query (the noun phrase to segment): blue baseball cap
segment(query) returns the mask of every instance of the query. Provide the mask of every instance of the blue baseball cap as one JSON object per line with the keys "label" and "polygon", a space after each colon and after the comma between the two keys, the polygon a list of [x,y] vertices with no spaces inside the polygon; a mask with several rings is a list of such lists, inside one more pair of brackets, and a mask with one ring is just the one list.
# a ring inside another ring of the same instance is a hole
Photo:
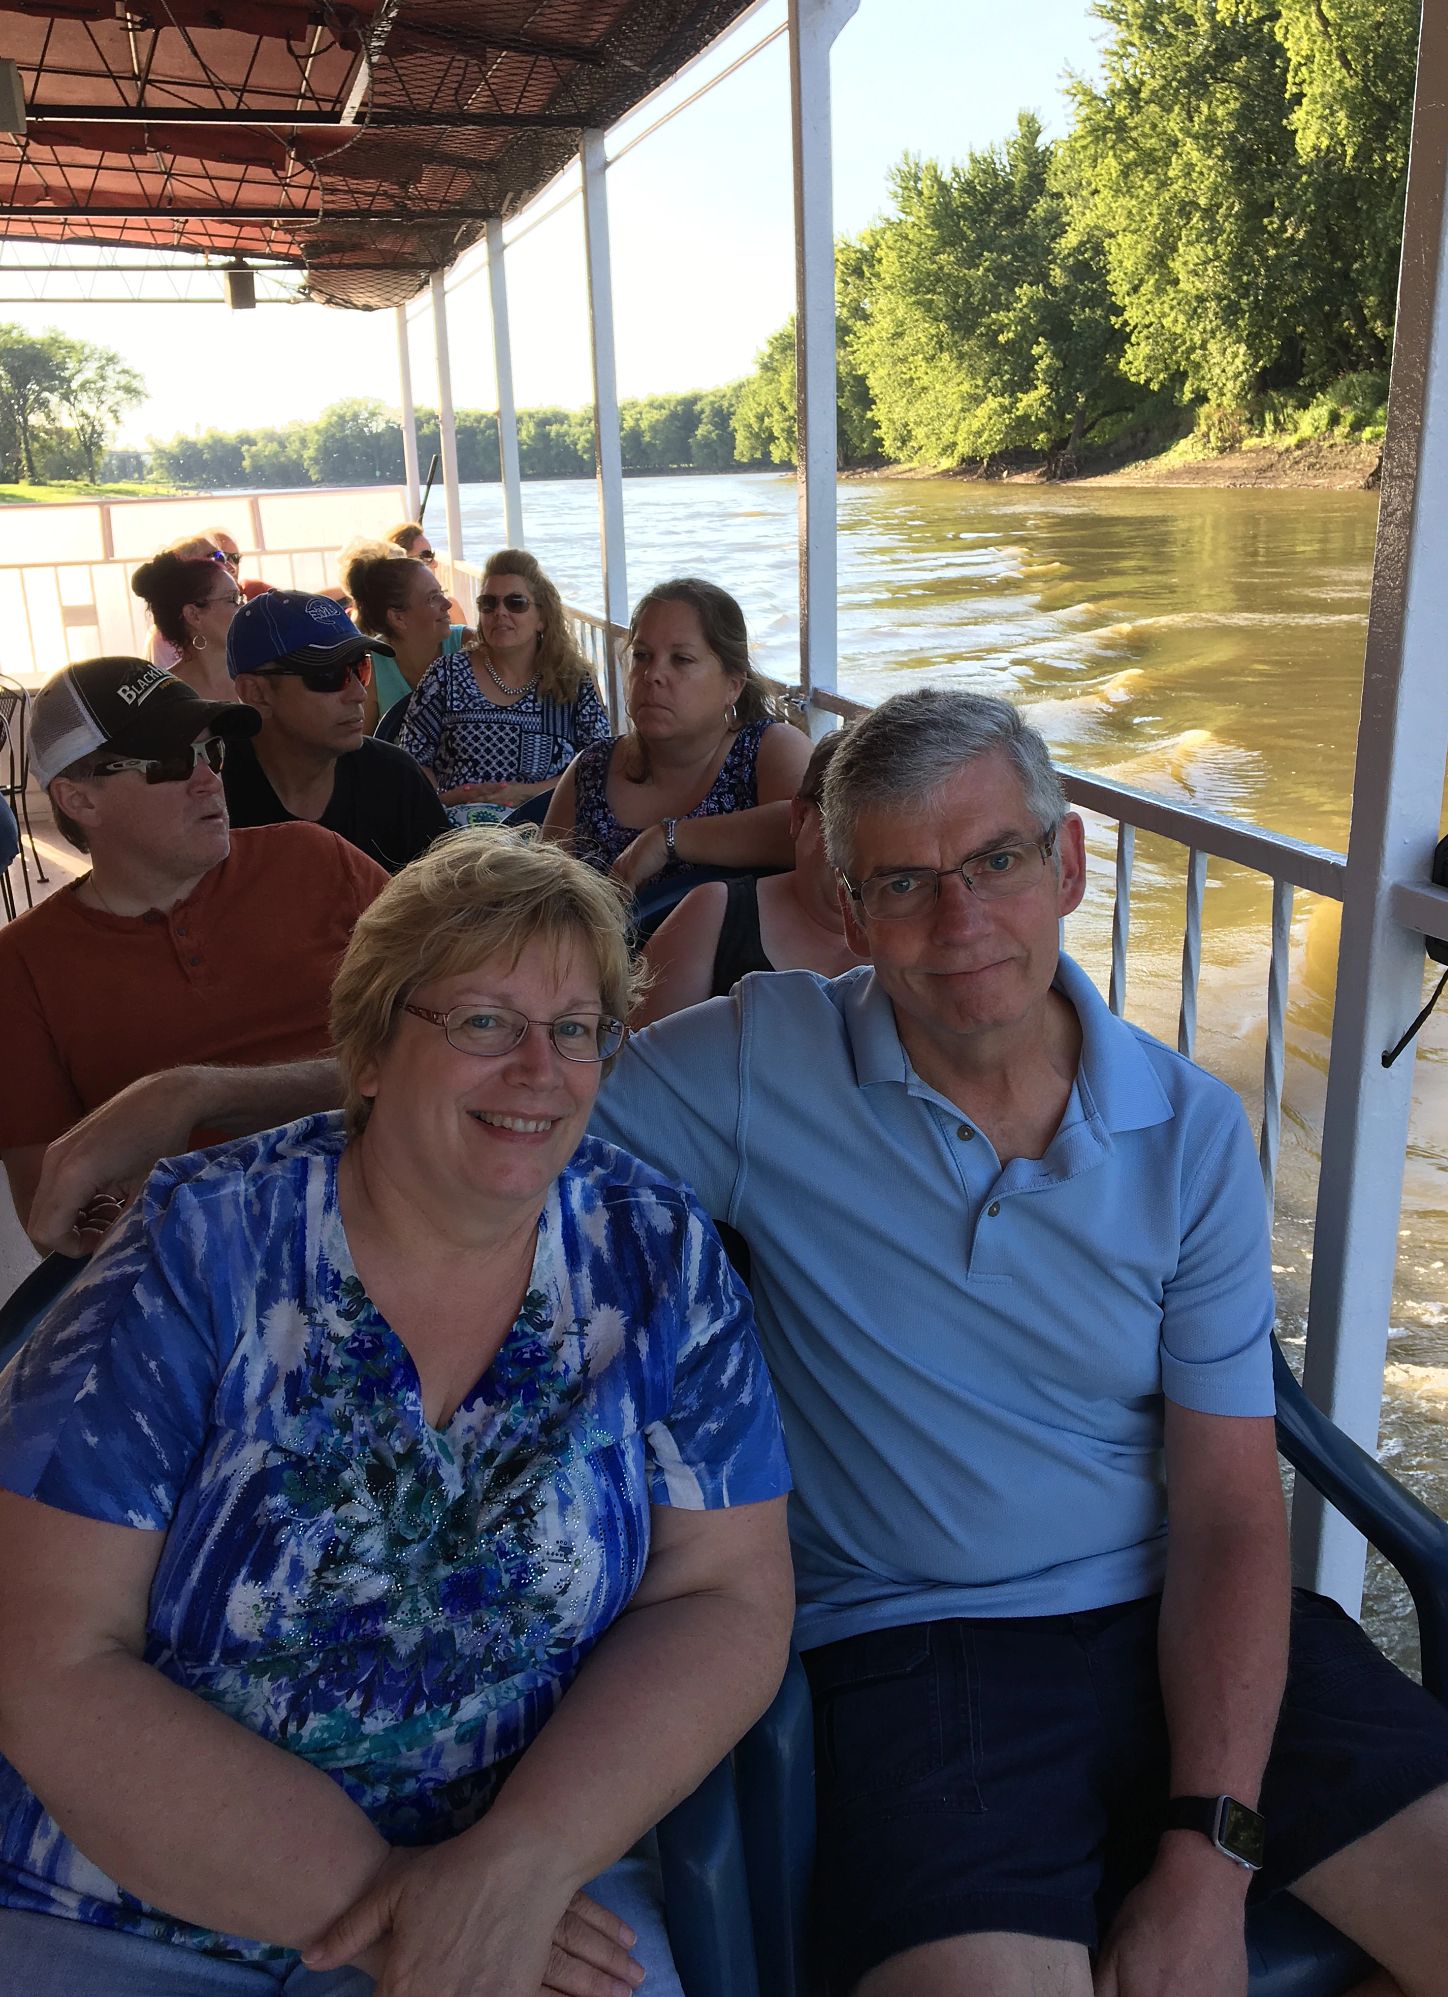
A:
{"label": "blue baseball cap", "polygon": [[264,672],[277,664],[308,666],[353,664],[371,651],[393,656],[392,645],[364,635],[335,600],[306,592],[271,589],[240,606],[232,620],[227,636],[227,664],[230,675]]}

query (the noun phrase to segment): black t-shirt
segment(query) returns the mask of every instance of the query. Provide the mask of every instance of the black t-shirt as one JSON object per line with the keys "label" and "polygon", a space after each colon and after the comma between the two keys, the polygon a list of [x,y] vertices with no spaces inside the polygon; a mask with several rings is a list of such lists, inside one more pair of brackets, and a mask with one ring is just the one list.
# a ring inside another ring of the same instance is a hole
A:
{"label": "black t-shirt", "polygon": [[[392,746],[367,737],[359,748],[338,758],[333,795],[319,823],[346,839],[394,874],[449,828],[449,820],[435,789],[413,758]],[[242,827],[290,822],[293,816],[282,804],[258,761],[252,740],[228,741],[223,780],[232,825]]]}

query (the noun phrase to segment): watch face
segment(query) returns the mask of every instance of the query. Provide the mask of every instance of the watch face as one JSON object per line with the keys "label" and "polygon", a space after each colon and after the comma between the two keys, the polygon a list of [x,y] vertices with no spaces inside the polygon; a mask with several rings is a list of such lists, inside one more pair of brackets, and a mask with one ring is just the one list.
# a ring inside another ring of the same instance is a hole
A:
{"label": "watch face", "polygon": [[1216,1841],[1227,1854],[1255,1870],[1261,1868],[1265,1855],[1265,1819],[1259,1814],[1227,1796],[1221,1799]]}

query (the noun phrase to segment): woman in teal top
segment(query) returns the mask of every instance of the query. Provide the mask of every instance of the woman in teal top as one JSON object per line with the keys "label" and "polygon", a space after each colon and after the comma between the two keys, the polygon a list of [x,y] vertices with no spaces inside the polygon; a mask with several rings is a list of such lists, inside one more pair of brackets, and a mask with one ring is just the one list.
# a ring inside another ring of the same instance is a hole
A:
{"label": "woman in teal top", "polygon": [[390,556],[365,550],[349,561],[343,581],[355,604],[356,622],[364,632],[383,641],[388,650],[373,652],[375,706],[368,710],[367,725],[370,733],[397,703],[408,698],[436,659],[457,653],[473,636],[469,626],[451,623],[449,601],[430,566],[394,551]]}

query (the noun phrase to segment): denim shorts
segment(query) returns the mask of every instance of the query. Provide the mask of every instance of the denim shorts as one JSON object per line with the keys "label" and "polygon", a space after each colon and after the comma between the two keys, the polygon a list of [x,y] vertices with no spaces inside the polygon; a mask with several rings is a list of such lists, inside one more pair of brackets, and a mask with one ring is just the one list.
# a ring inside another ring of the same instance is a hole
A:
{"label": "denim shorts", "polygon": [[[369,1997],[374,1980],[351,1967],[325,1973],[308,1971],[295,1956],[263,1964],[242,1962],[76,1920],[0,1907],[0,1997]],[[664,1931],[657,1851],[651,1835],[584,1890],[635,1929],[639,1939],[632,1953],[646,1970],[645,1987],[652,1997],[683,1997]]]}
{"label": "denim shorts", "polygon": [[[1169,1754],[1156,1657],[1159,1597],[1079,1614],[905,1625],[819,1647],[803,1657],[814,1695],[819,1825],[817,1906],[821,1944],[838,1988],[848,1990],[870,1969],[905,1950],[960,1934],[1005,1931],[1095,1945],[1122,1899],[1152,1864],[1169,1787]],[[1267,1863],[1251,1890],[1260,1897],[1276,1892],[1448,1780],[1448,1712],[1388,1661],[1337,1604],[1299,1590],[1295,1597],[1289,1679],[1260,1804],[1268,1823]]]}

